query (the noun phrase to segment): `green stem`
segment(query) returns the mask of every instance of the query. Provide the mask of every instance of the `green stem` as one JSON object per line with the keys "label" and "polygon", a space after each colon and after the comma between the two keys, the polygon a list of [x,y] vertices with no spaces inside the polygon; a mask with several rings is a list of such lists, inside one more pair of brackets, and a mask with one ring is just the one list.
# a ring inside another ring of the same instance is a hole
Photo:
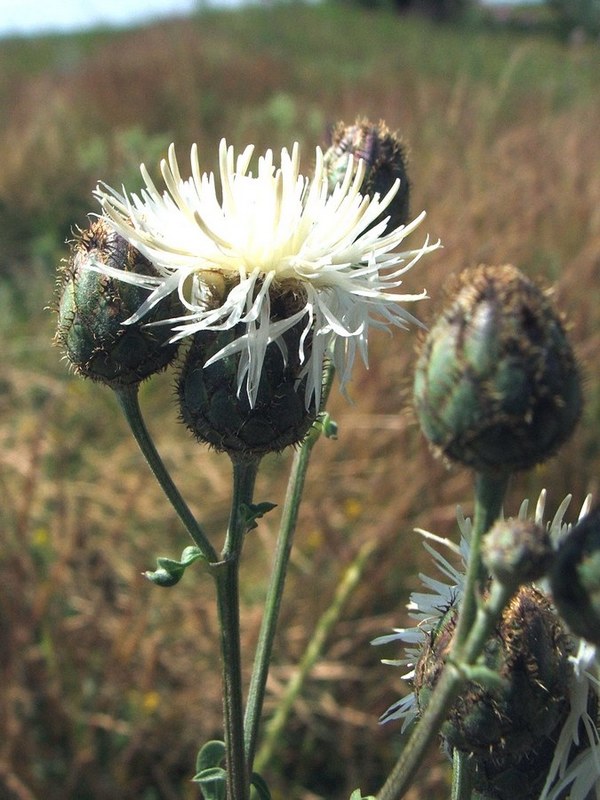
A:
{"label": "green stem", "polygon": [[486,578],[481,559],[481,544],[483,536],[499,516],[505,496],[509,475],[505,473],[477,473],[475,477],[475,510],[469,550],[469,557],[463,594],[453,647],[458,649],[463,643],[469,634],[477,611],[478,600],[482,586]]}
{"label": "green stem", "polygon": [[230,518],[221,561],[213,566],[213,573],[216,581],[217,599],[220,627],[223,685],[224,732],[226,755],[227,783],[227,800],[248,800],[250,791],[249,787],[250,781],[245,758],[244,743],[239,598],[239,567],[246,527],[246,521],[242,506],[251,504],[259,461],[233,463],[233,491]]}
{"label": "green stem", "polygon": [[453,755],[453,766],[452,787],[451,800],[470,800],[472,792],[473,776],[472,762],[469,754],[454,748]]}
{"label": "green stem", "polygon": [[[475,664],[514,590],[494,581],[491,586],[488,601],[478,608],[473,625],[460,654],[460,664],[453,653],[449,658],[427,706],[387,781],[377,796],[377,800],[399,800],[410,786],[413,778],[423,761],[425,753],[436,736],[446,718],[448,710],[468,680],[465,668]],[[462,794],[455,798],[468,798],[470,794]]]}
{"label": "green stem", "polygon": [[283,592],[284,584],[296,526],[300,502],[312,448],[316,440],[309,437],[295,455],[284,507],[271,578],[265,601],[265,608],[258,639],[253,671],[249,688],[245,720],[246,758],[251,771],[253,764],[269,667]]}
{"label": "green stem", "polygon": [[499,515],[508,483],[508,474],[481,473],[476,475],[475,486],[475,510],[465,585],[452,648],[442,674],[414,731],[405,746],[395,767],[377,796],[377,800],[399,800],[409,787],[431,743],[438,734],[451,706],[468,679],[463,668],[474,665],[513,591],[494,582],[487,602],[482,605],[480,589],[483,573],[480,553],[482,537]]}
{"label": "green stem", "polygon": [[219,558],[203,530],[195,518],[178,490],[158,453],[146,426],[140,410],[138,385],[114,389],[116,397],[133,434],[149,466],[185,527],[208,563],[215,562]]}
{"label": "green stem", "polygon": [[413,732],[405,746],[394,768],[377,796],[377,800],[398,800],[411,785],[413,777],[423,762],[425,754],[431,743],[438,733],[446,717],[448,710],[459,693],[465,681],[463,677],[454,664],[447,663],[425,710],[421,716]]}
{"label": "green stem", "polygon": [[518,588],[518,583],[510,587],[495,580],[491,582],[488,600],[479,606],[472,629],[466,641],[457,656],[467,665],[471,665],[475,663],[483,650],[488,638],[492,633],[507,604]]}
{"label": "green stem", "polygon": [[[321,435],[323,427],[321,422],[317,420],[295,455],[286,494],[282,515],[271,577],[265,601],[265,608],[258,640],[248,695],[245,720],[245,738],[248,769],[252,771],[272,651],[283,594],[288,565],[310,458],[313,448]],[[333,383],[334,370],[331,364],[326,370],[322,395],[321,412],[323,412]]]}
{"label": "green stem", "polygon": [[276,745],[280,740],[285,725],[294,704],[312,668],[322,653],[328,635],[339,618],[343,607],[362,577],[368,558],[375,548],[376,542],[370,541],[363,545],[344,575],[338,586],[332,603],[320,618],[305,651],[296,673],[290,681],[274,715],[268,725],[264,742],[256,758],[257,771],[261,771],[269,761]]}

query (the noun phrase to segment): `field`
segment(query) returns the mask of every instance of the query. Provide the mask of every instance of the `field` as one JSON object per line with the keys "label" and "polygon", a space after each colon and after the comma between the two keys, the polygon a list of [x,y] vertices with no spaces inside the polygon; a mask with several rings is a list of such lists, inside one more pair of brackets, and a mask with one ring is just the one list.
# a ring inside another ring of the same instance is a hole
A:
{"label": "field", "polygon": [[[409,148],[413,215],[426,208],[428,217],[411,241],[419,245],[426,232],[445,245],[406,276],[407,291],[430,293],[416,313],[429,324],[442,306],[446,282],[468,265],[513,263],[549,290],[566,319],[585,379],[585,411],[575,436],[551,462],[513,478],[507,514],[546,487],[552,513],[567,492],[574,494],[571,520],[589,491],[597,495],[600,460],[600,250],[600,49],[596,43],[566,44],[539,32],[434,25],[426,20],[340,7],[291,5],[202,13],[191,19],[140,29],[0,42],[0,491],[0,797],[4,800],[185,800],[199,796],[190,781],[198,745],[222,734],[216,619],[211,582],[193,569],[170,591],[154,587],[141,576],[162,555],[177,557],[188,540],[130,437],[109,390],[72,376],[54,345],[53,276],[76,226],[86,227],[88,213],[98,211],[91,193],[98,180],[137,189],[141,160],[153,167],[174,140],[183,165],[191,142],[198,142],[205,169],[214,169],[219,139],[276,150],[299,140],[306,171],[335,121],[367,116],[401,132]],[[414,331],[375,336],[368,370],[356,369],[349,403],[334,392],[329,407],[339,426],[339,439],[319,442],[308,478],[267,696],[267,715],[277,707],[320,618],[330,606],[337,586],[365,542],[376,542],[359,583],[337,616],[265,772],[275,800],[344,800],[356,787],[375,792],[401,747],[399,725],[378,726],[378,716],[407,689],[398,671],[379,662],[400,655],[393,647],[373,649],[370,640],[406,622],[405,601],[430,565],[414,527],[456,537],[455,505],[472,512],[471,474],[432,457],[413,417],[410,389],[418,336]],[[160,451],[190,504],[218,543],[226,522],[230,485],[229,460],[197,445],[178,422],[171,375],[165,373],[143,387],[143,407]],[[244,646],[253,651],[279,518],[277,509],[262,520],[247,544],[242,578]],[[290,453],[264,459],[256,499],[283,502]],[[442,757],[434,752],[410,798],[447,798],[449,777]]]}

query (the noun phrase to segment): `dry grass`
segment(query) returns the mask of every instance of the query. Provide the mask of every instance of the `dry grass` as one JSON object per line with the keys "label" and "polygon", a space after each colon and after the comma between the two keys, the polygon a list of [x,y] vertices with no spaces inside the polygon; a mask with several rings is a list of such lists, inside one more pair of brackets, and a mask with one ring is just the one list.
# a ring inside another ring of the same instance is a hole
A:
{"label": "dry grass", "polygon": [[[546,285],[554,284],[556,301],[566,311],[586,377],[587,406],[581,427],[556,460],[514,480],[510,508],[547,485],[552,508],[571,490],[577,504],[598,488],[600,389],[594,363],[599,346],[600,195],[598,49],[569,50],[548,40],[431,28],[426,22],[323,8],[294,7],[207,15],[195,21],[110,36],[41,43],[39,69],[5,69],[0,96],[10,113],[0,124],[0,270],[12,277],[0,287],[3,370],[0,379],[0,673],[0,797],[10,800],[178,800],[198,796],[189,781],[197,745],[220,733],[217,639],[211,584],[194,569],[171,591],[152,587],[140,575],[160,555],[177,556],[187,541],[121,422],[109,391],[68,376],[51,344],[53,320],[40,310],[52,293],[48,264],[58,259],[72,223],[84,225],[96,179],[132,183],[139,159],[153,164],[173,137],[184,151],[196,139],[210,160],[223,133],[234,143],[279,147],[299,137],[307,156],[335,119],[367,114],[401,130],[411,147],[412,210],[428,209],[426,228],[445,247],[407,277],[411,290],[427,286],[433,299],[420,307],[421,318],[431,319],[442,301],[446,278],[474,262],[513,262]],[[309,476],[265,710],[272,712],[339,577],[365,540],[377,540],[377,549],[307,685],[267,779],[279,800],[343,800],[353,788],[376,789],[399,748],[399,728],[377,726],[377,716],[405,689],[396,671],[383,665],[368,640],[405,621],[404,603],[427,563],[412,529],[416,524],[453,536],[455,503],[470,509],[470,475],[434,461],[421,439],[409,407],[415,335],[410,333],[375,339],[369,372],[357,369],[352,406],[334,395],[331,409],[341,428],[338,442],[321,441]],[[192,506],[218,540],[227,512],[229,473],[227,461],[198,447],[177,424],[170,376],[162,376],[144,390],[144,405],[158,445]],[[253,647],[278,521],[277,510],[265,518],[247,544],[243,580],[245,645]],[[265,461],[256,499],[282,502],[289,453]],[[411,798],[447,796],[446,773],[434,754]],[[0,64],[15,52],[9,42],[0,49]]]}

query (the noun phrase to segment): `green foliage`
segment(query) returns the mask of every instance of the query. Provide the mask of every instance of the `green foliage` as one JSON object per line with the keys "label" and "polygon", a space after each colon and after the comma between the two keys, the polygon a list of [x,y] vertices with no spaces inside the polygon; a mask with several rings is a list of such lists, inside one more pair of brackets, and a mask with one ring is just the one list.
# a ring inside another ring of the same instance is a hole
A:
{"label": "green foliage", "polygon": [[[141,183],[139,165],[144,159],[155,165],[169,144],[169,134],[146,134],[139,125],[98,133],[79,116],[75,108],[68,110],[60,100],[55,99],[40,113],[41,119],[31,121],[26,137],[13,147],[9,158],[5,160],[0,178],[0,275],[5,274],[15,261],[38,259],[44,262],[57,262],[64,249],[64,242],[76,226],[86,227],[86,214],[93,208],[91,193],[100,178],[110,180],[117,175],[133,189]],[[16,136],[9,126],[4,136]],[[26,186],[20,184],[26,175]]]}
{"label": "green foliage", "polygon": [[196,775],[192,778],[193,782],[199,784],[204,800],[226,800],[226,772],[222,765],[225,758],[225,745],[223,741],[213,740],[206,743],[199,751],[196,762]]}
{"label": "green foliage", "polygon": [[[216,739],[206,743],[199,752],[196,761],[196,774],[191,780],[200,786],[204,800],[226,800],[226,772],[222,765],[225,759],[225,743]],[[254,772],[251,777],[252,795],[253,800],[271,800],[271,794],[265,781],[259,774]]]}
{"label": "green foliage", "polygon": [[435,20],[447,22],[452,21],[459,21],[465,18],[468,13],[475,5],[474,0],[342,0],[342,2],[358,5],[367,9],[390,9],[401,13],[414,12],[430,17]]}
{"label": "green foliage", "polygon": [[255,504],[242,504],[241,511],[244,516],[244,526],[247,531],[254,530],[257,526],[257,521],[263,517],[263,516],[277,507],[277,504],[269,502],[262,502]]}
{"label": "green foliage", "polygon": [[271,794],[267,785],[263,778],[259,774],[254,772],[251,778],[251,785],[254,791],[253,794],[253,800],[271,800]]}
{"label": "green foliage", "polygon": [[154,571],[146,571],[144,574],[146,578],[156,585],[163,587],[171,587],[177,584],[183,576],[187,567],[199,560],[203,560],[203,555],[197,546],[188,546],[183,551],[180,561],[176,561],[172,559],[161,557],[157,559],[158,568]]}
{"label": "green foliage", "polygon": [[559,29],[567,34],[578,30],[589,36],[595,37],[600,35],[600,0],[547,0],[547,4],[555,13]]}

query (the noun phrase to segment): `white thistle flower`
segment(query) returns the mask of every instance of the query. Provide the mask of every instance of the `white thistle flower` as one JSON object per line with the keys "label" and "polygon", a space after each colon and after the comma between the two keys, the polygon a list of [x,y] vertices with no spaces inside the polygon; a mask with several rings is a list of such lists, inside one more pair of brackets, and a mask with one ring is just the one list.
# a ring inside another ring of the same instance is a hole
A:
{"label": "white thistle flower", "polygon": [[[573,666],[569,690],[570,711],[561,730],[551,765],[539,800],[560,800],[568,789],[569,800],[590,800],[592,796],[600,799],[600,739],[595,720],[590,715],[590,700],[600,703],[600,684],[597,649],[590,644],[580,641],[577,653],[569,658]],[[394,633],[374,639],[372,644],[378,645],[398,641],[404,644],[405,657],[397,660],[384,660],[383,663],[409,668],[401,678],[409,682],[413,680],[415,665],[428,636],[435,628],[448,607],[460,601],[464,585],[464,569],[468,561],[471,532],[471,519],[465,518],[460,507],[457,511],[457,520],[461,535],[460,548],[452,542],[425,531],[418,531],[426,538],[443,545],[460,557],[460,567],[455,567],[443,556],[428,544],[423,545],[432,555],[436,565],[447,580],[435,580],[421,574],[420,578],[428,592],[411,594],[408,606],[410,616],[418,623],[415,627],[395,629]],[[393,704],[380,718],[381,723],[400,718],[403,731],[417,717],[417,704],[414,691]],[[567,494],[547,528],[555,545],[568,533],[572,525],[564,522],[564,516],[571,501],[571,496]],[[537,502],[534,519],[537,524],[544,525],[546,493],[543,489]],[[588,514],[591,506],[591,495],[588,495],[580,510],[578,521]],[[527,519],[529,502],[525,500],[521,505],[518,516],[522,521]],[[572,759],[573,747],[580,747],[580,752]]]}
{"label": "white thistle flower", "polygon": [[[589,800],[600,797],[600,738],[595,720],[590,714],[590,698],[595,698],[595,704],[600,703],[600,686],[598,674],[598,655],[596,647],[580,639],[577,655],[569,657],[573,667],[570,683],[570,710],[559,737],[552,762],[539,800],[561,800],[565,795],[567,788],[569,800]],[[570,758],[574,746],[582,748],[575,758]]]}
{"label": "white thistle flower", "polygon": [[[404,642],[405,657],[395,660],[383,659],[381,663],[409,668],[402,676],[403,681],[412,682],[415,675],[415,667],[423,647],[428,637],[437,626],[445,611],[459,601],[464,589],[465,570],[468,559],[472,525],[470,519],[464,517],[462,509],[457,507],[457,520],[461,534],[460,547],[452,542],[422,529],[416,529],[425,538],[445,546],[460,557],[461,567],[455,567],[439,552],[425,541],[424,546],[433,558],[436,566],[449,582],[436,580],[420,572],[419,578],[429,591],[411,593],[408,605],[409,616],[418,623],[414,627],[394,629],[394,633],[378,637],[371,642],[375,646],[397,641]],[[380,718],[380,722],[384,723],[396,719],[402,719],[402,733],[418,714],[416,695],[412,692],[388,708]]]}
{"label": "white thistle flower", "polygon": [[[282,334],[299,323],[303,326],[298,353],[303,369],[299,381],[306,377],[305,401],[308,409],[312,398],[318,408],[324,358],[329,351],[343,390],[349,380],[357,349],[366,365],[369,329],[420,324],[401,304],[427,297],[425,290],[418,294],[400,294],[401,278],[424,254],[439,247],[439,242],[401,253],[392,252],[423,220],[424,212],[411,223],[384,234],[387,218],[374,226],[373,222],[390,204],[399,187],[398,181],[384,198],[362,196],[359,191],[364,175],[364,165],[348,170],[344,180],[329,191],[321,150],[317,147],[314,177],[310,180],[299,173],[299,146],[281,152],[280,167],[275,166],[272,150],[259,157],[256,177],[249,169],[254,147],[248,146],[238,157],[222,140],[219,152],[219,188],[213,174],[201,174],[196,145],[191,148],[191,178],[182,179],[173,144],[160,167],[167,191],[160,193],[143,164],[141,170],[146,187],[138,194],[126,195],[102,184],[95,192],[108,223],[152,262],[160,276],[136,275],[98,263],[91,268],[150,290],[150,294],[127,323],[137,323],[166,296],[177,291],[186,314],[164,321],[172,326],[174,341],[201,331],[224,331],[242,324],[245,332],[207,361],[207,365],[234,353],[241,353],[238,372],[238,394],[245,388],[251,405],[255,405],[266,348],[275,341],[286,359]],[[302,304],[286,319],[272,320],[270,313],[270,290],[294,290]],[[226,279],[230,290],[219,293],[213,289]]]}

